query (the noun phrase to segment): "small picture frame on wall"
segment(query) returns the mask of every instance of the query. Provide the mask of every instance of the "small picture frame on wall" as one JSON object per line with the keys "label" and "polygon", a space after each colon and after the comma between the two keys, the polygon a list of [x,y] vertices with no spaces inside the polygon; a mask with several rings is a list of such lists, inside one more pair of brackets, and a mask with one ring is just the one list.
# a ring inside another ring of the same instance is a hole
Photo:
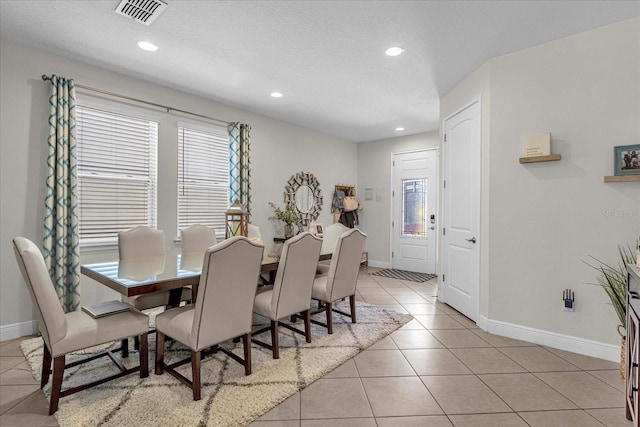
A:
{"label": "small picture frame on wall", "polygon": [[614,173],[616,176],[633,175],[640,175],[640,144],[633,144],[635,145],[617,146],[614,147]]}

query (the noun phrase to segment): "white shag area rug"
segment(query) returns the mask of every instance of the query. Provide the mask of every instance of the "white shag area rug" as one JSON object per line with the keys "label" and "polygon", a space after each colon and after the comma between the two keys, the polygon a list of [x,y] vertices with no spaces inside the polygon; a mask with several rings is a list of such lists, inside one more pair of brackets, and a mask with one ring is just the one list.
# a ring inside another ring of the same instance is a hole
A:
{"label": "white shag area rug", "polygon": [[[347,317],[334,313],[334,334],[328,335],[325,328],[312,324],[312,343],[307,344],[303,335],[294,334],[285,328],[280,328],[280,359],[273,360],[271,351],[252,344],[252,375],[245,376],[243,367],[222,353],[213,354],[202,361],[202,400],[195,402],[192,398],[192,391],[167,373],[159,376],[154,374],[155,334],[149,334],[150,376],[143,379],[136,373],[72,395],[62,398],[56,416],[60,426],[242,426],[246,425],[295,393],[411,320],[413,316],[358,302],[357,307],[357,323],[353,325]],[[64,389],[118,372],[116,366],[106,357],[66,370],[62,386]],[[40,381],[43,343],[40,337],[23,341],[21,347],[36,379]],[[165,353],[165,362],[170,363],[188,357],[188,352],[178,342],[170,342]],[[106,345],[67,357],[67,363],[100,351],[110,346]],[[124,361],[126,366],[138,365],[138,353],[134,348],[130,339],[130,357]],[[222,345],[242,356],[242,345],[229,342]],[[187,364],[178,369],[186,377],[191,378],[191,365]],[[270,332],[255,337],[270,344]],[[340,303],[337,308],[348,312],[348,303]],[[50,397],[51,379],[44,389],[45,394]],[[256,318],[256,329],[260,324],[267,319]],[[317,314],[318,320],[324,321],[324,314]],[[297,325],[301,330],[304,323],[298,319]]]}

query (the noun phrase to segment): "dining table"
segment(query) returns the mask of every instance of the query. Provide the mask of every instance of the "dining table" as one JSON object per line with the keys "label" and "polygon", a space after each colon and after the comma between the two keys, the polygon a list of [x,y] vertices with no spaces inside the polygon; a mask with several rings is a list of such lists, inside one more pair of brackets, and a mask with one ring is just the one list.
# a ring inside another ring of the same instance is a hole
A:
{"label": "dining table", "polygon": [[[183,287],[192,286],[192,294],[195,301],[204,258],[204,252],[190,252],[192,253],[169,254],[158,256],[134,258],[123,260],[81,265],[81,273],[86,276],[128,297],[166,290],[170,290],[169,307],[175,307],[179,305]],[[260,279],[263,284],[273,283],[278,266],[283,244],[265,245],[260,273]],[[330,259],[332,254],[327,252],[321,253],[318,261]]]}

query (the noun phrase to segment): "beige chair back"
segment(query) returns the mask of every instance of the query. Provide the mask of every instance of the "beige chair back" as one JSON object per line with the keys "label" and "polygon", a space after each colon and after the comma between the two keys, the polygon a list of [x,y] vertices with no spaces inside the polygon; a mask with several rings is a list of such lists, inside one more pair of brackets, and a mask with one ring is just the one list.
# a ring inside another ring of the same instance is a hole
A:
{"label": "beige chair back", "polygon": [[65,314],[60,303],[40,249],[31,241],[23,237],[14,237],[13,246],[16,259],[30,294],[37,316],[39,329],[46,344],[51,352],[53,345],[65,337],[67,330],[67,323]]}
{"label": "beige chair back", "polygon": [[259,227],[252,224],[248,224],[248,237],[249,239],[256,238],[262,241],[261,233]]}
{"label": "beige chair back", "polygon": [[322,239],[322,246],[321,253],[324,254],[333,253],[337,244],[339,236],[350,230],[350,228],[340,223],[335,223],[324,227],[324,231]]}
{"label": "beige chair back", "polygon": [[196,351],[247,333],[251,331],[253,307],[264,249],[262,244],[254,242],[243,236],[234,236],[208,249],[205,253],[195,306],[194,318],[191,332],[192,336],[191,342],[195,343]]}
{"label": "beige chair back", "polygon": [[216,245],[216,237],[215,230],[206,226],[200,224],[196,224],[180,230],[182,253],[199,252],[203,252],[210,247]]}
{"label": "beige chair back", "polygon": [[321,249],[322,241],[308,232],[304,232],[288,240],[284,243],[274,283],[271,304],[271,311],[275,314],[274,319],[279,319],[288,315],[309,309],[313,284],[315,278],[316,268]]}
{"label": "beige chair back", "polygon": [[155,229],[145,226],[138,226],[129,230],[118,233],[118,243],[119,257],[121,260],[126,259],[157,256],[166,254],[165,237],[164,231]]}
{"label": "beige chair back", "polygon": [[327,279],[327,292],[330,296],[328,300],[333,301],[355,294],[358,273],[362,255],[366,240],[366,235],[357,229],[350,229],[338,238],[336,246],[332,256]]}

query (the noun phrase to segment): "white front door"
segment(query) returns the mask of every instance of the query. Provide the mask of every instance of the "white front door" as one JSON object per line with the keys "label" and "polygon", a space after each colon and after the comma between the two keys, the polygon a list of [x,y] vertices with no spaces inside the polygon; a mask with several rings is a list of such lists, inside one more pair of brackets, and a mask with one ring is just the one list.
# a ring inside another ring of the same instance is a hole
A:
{"label": "white front door", "polygon": [[479,306],[479,269],[480,185],[481,143],[480,102],[476,101],[462,110],[444,121],[443,166],[444,177],[443,188],[443,274],[441,278],[442,300],[472,320],[477,321]]}
{"label": "white front door", "polygon": [[416,272],[429,273],[435,274],[437,193],[437,167],[438,149],[432,149],[407,153],[394,154],[392,166],[392,240],[393,244],[392,257],[392,268]]}

